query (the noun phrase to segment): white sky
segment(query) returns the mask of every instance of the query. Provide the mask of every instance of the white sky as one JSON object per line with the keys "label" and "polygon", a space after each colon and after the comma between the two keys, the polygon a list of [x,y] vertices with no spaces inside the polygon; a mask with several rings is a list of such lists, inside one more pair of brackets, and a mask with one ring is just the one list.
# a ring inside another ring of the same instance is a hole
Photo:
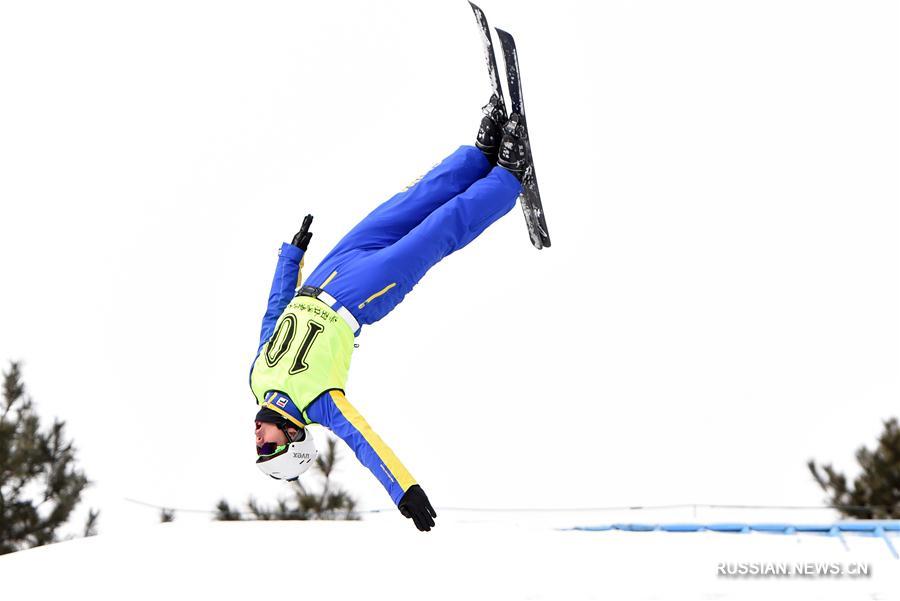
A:
{"label": "white sky", "polygon": [[[440,506],[582,506],[692,502],[817,504],[823,497],[804,467],[811,456],[852,469],[855,447],[871,443],[900,400],[900,52],[898,2],[523,2],[483,1],[489,21],[516,34],[535,156],[554,246],[538,253],[530,246],[518,207],[468,248],[436,267],[389,318],[363,331],[347,394]],[[211,508],[219,498],[273,500],[286,488],[259,473],[251,458],[252,399],[247,382],[277,249],[309,211],[316,216],[307,272],[356,221],[462,143],[471,143],[489,90],[477,30],[466,2],[0,2],[0,245],[5,283],[0,318],[0,359],[24,359],[27,384],[42,414],[64,418],[94,485],[84,502],[100,508],[103,533],[157,521],[156,512],[124,502],[125,497],[176,507]],[[346,453],[340,479],[372,509],[391,505],[379,484]]]}

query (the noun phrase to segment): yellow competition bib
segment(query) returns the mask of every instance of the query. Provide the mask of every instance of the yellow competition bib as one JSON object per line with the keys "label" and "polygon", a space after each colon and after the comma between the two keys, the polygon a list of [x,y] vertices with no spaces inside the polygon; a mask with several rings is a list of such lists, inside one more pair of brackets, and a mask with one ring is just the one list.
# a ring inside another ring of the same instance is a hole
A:
{"label": "yellow competition bib", "polygon": [[274,332],[262,349],[253,366],[250,381],[251,387],[258,404],[263,405],[266,401],[266,394],[271,391],[279,391],[288,395],[296,408],[302,411],[323,392],[330,389],[344,390],[354,344],[354,334],[347,323],[323,302],[311,297],[297,296],[287,306],[277,322]]}

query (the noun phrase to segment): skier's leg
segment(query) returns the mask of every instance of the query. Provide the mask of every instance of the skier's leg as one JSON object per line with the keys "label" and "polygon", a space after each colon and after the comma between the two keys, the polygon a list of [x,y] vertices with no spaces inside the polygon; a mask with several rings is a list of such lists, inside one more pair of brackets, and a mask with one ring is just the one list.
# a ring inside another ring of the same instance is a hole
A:
{"label": "skier's leg", "polygon": [[328,291],[345,305],[361,324],[371,324],[382,318],[396,306],[430,268],[451,253],[465,246],[514,206],[521,189],[520,183],[509,171],[495,166],[486,177],[475,182],[467,189],[436,209],[408,233],[392,245],[352,261],[328,287]]}
{"label": "skier's leg", "polygon": [[375,209],[347,234],[339,242],[317,266],[303,284],[324,288],[347,265],[373,252],[388,246],[409,232],[438,207],[450,200],[488,172],[490,164],[482,152],[471,146],[462,146],[432,169],[419,180]]}
{"label": "skier's leg", "polygon": [[416,182],[375,209],[350,231],[319,263],[303,284],[324,288],[350,264],[397,241],[420,223],[433,211],[464,190],[488,172],[491,165],[482,152],[472,146],[461,146]]}
{"label": "skier's leg", "polygon": [[474,182],[487,174],[491,167],[484,154],[472,146],[462,146],[416,182],[376,208],[346,235],[331,253],[339,253],[352,249],[376,250],[390,245],[407,233],[438,207],[465,190]]}

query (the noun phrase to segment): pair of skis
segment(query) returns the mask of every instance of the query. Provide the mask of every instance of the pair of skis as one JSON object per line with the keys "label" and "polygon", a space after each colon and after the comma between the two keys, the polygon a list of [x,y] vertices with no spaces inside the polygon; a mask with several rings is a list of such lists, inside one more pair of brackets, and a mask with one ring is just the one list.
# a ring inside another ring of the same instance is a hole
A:
{"label": "pair of skis", "polygon": [[532,156],[523,103],[523,98],[518,60],[514,38],[508,33],[500,29],[496,29],[500,42],[506,68],[507,85],[510,101],[511,114],[507,115],[490,29],[484,13],[477,5],[469,2],[475,15],[481,34],[492,91],[499,101],[499,107],[504,120],[509,120],[507,127],[521,131],[526,150],[527,164],[522,180],[522,192],[519,198],[532,244],[538,249],[551,246]]}

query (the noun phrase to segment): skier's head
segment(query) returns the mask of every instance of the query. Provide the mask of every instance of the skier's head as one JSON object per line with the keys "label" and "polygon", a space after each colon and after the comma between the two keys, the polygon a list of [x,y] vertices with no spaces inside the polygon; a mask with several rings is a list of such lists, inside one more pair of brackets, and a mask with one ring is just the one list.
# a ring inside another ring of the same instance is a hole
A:
{"label": "skier's head", "polygon": [[294,480],[311,466],[317,455],[313,437],[301,423],[290,415],[270,408],[268,403],[257,412],[254,428],[257,456],[256,462],[261,471],[276,479]]}
{"label": "skier's head", "polygon": [[267,443],[273,443],[277,445],[285,444],[294,437],[299,429],[291,425],[287,425],[283,429],[280,425],[273,422],[267,422],[256,419],[254,428],[256,445],[258,448]]}

